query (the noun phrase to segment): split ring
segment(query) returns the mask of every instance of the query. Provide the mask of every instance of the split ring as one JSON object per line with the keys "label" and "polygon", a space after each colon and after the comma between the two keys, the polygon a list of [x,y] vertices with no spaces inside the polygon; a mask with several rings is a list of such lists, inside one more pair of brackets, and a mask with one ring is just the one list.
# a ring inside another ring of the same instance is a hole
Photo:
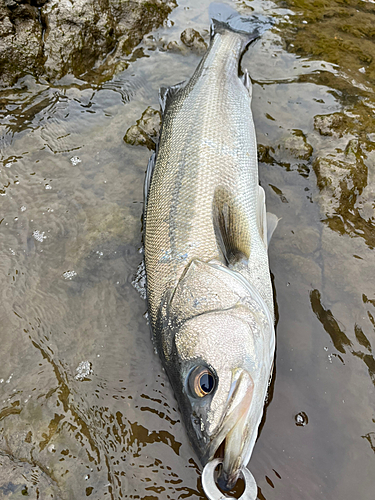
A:
{"label": "split ring", "polygon": [[[208,499],[209,500],[238,500],[233,497],[227,497],[219,490],[215,482],[214,473],[217,466],[223,462],[223,459],[216,458],[206,464],[203,470],[201,480],[203,489]],[[245,483],[245,489],[239,500],[256,500],[257,496],[257,485],[252,473],[245,467],[241,467],[240,473]]]}

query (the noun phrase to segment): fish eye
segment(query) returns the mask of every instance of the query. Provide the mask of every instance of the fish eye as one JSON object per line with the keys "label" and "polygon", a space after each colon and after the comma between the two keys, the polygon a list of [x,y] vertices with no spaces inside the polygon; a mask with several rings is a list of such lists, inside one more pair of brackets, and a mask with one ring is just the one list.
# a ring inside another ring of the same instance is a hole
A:
{"label": "fish eye", "polygon": [[207,395],[212,393],[215,387],[215,380],[214,376],[211,371],[207,367],[199,366],[192,370],[189,376],[189,387],[192,394],[197,397],[203,397]]}

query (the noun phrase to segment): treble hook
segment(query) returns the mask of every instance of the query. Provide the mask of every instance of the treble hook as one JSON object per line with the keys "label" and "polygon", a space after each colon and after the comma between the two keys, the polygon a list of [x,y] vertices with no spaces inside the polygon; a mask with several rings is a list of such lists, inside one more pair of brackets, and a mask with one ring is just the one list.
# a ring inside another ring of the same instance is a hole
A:
{"label": "treble hook", "polygon": [[214,472],[217,466],[223,462],[223,459],[216,458],[206,464],[203,470],[201,479],[204,492],[209,500],[256,500],[257,496],[257,484],[251,472],[245,467],[241,467],[240,473],[245,483],[245,490],[239,499],[235,499],[234,497],[227,497],[219,490],[215,482],[214,476]]}

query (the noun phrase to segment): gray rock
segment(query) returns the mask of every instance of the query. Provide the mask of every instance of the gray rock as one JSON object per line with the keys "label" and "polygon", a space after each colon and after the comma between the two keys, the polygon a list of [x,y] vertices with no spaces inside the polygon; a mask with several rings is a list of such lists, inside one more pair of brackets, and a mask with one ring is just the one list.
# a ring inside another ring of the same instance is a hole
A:
{"label": "gray rock", "polygon": [[43,29],[37,8],[26,3],[11,1],[13,0],[0,0],[0,84],[11,84],[21,75],[32,68],[38,73],[43,62],[43,43],[42,41]]}
{"label": "gray rock", "polygon": [[169,51],[178,53],[182,51],[182,47],[176,41],[172,41],[167,44],[166,49],[167,50]]}

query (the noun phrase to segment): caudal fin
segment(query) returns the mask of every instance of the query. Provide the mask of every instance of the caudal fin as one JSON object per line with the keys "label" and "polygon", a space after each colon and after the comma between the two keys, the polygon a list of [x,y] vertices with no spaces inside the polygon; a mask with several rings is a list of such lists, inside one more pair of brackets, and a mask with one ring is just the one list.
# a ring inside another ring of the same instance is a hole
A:
{"label": "caudal fin", "polygon": [[245,47],[273,26],[273,20],[264,16],[258,15],[254,15],[250,17],[244,17],[226,4],[212,3],[209,8],[209,14],[211,22],[211,39],[218,33],[222,33],[226,31],[231,31],[243,35],[244,43]]}

